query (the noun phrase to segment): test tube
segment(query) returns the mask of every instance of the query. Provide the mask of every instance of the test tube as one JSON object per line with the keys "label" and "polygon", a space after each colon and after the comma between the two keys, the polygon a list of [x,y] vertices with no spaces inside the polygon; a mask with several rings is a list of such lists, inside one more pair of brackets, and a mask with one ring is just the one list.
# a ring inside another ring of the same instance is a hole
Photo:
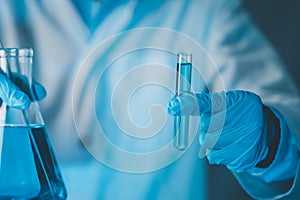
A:
{"label": "test tube", "polygon": [[[177,65],[176,86],[176,96],[178,96],[183,92],[190,92],[191,90],[191,86],[192,64],[192,54],[186,53],[179,53],[177,56]],[[174,121],[174,146],[179,150],[184,150],[187,148],[188,144],[189,122],[189,116],[175,116]]]}

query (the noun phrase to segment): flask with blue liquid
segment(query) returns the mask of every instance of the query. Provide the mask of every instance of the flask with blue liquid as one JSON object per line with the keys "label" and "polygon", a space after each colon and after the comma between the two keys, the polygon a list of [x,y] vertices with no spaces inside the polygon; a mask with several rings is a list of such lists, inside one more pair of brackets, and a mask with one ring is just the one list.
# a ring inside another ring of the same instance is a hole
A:
{"label": "flask with blue liquid", "polygon": [[30,97],[31,103],[27,109],[23,110],[17,109],[10,107],[0,99],[0,199],[67,199],[67,193],[60,169],[54,154],[36,98],[32,86],[32,64],[33,50],[30,48],[0,48],[0,73],[5,75]]}

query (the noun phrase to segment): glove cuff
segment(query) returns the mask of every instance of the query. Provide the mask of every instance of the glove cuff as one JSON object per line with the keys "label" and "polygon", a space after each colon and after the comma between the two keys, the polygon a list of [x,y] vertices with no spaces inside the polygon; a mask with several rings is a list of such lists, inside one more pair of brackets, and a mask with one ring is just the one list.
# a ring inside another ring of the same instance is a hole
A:
{"label": "glove cuff", "polygon": [[266,138],[268,148],[268,152],[265,158],[264,159],[257,163],[256,167],[261,168],[266,168],[271,165],[271,164],[275,158],[276,153],[279,145],[280,137],[280,123],[278,119],[274,114],[268,107],[264,106],[263,109],[264,110],[265,126],[264,133]]}

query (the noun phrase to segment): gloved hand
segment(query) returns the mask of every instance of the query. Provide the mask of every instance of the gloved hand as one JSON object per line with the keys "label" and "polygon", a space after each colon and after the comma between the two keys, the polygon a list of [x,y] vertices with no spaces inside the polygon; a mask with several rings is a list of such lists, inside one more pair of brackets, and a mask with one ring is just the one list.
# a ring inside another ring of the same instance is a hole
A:
{"label": "gloved hand", "polygon": [[[30,96],[27,91],[22,91],[17,85],[10,80],[7,76],[1,73],[0,74],[0,105],[2,105],[2,101],[4,101],[8,106],[19,109],[25,109],[29,107],[31,100]],[[35,99],[39,100],[43,99],[46,95],[46,91],[42,85],[35,81],[33,81],[33,88],[35,95]],[[19,75],[18,81],[22,81],[22,77],[20,76]]]}
{"label": "gloved hand", "polygon": [[228,91],[230,92],[212,93],[200,93],[198,94],[184,93],[178,97],[176,96],[169,102],[168,113],[174,116],[180,115],[184,116],[191,115],[200,115],[200,134],[199,139],[201,146],[200,154],[206,153],[210,164],[225,164],[231,171],[240,172],[253,167],[267,167],[273,160],[278,144],[279,136],[274,137],[276,130],[274,116],[271,110],[263,105],[260,98],[253,93],[245,91]]}

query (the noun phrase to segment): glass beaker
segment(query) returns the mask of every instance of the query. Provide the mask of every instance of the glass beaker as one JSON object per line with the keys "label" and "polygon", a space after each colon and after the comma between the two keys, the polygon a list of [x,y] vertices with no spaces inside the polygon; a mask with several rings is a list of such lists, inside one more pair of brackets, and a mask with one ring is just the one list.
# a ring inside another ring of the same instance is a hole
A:
{"label": "glass beaker", "polygon": [[0,51],[0,73],[4,74],[30,97],[31,103],[27,109],[23,110],[17,109],[10,107],[4,102],[0,101],[0,199],[67,199],[67,193],[60,170],[58,165],[51,145],[48,136],[42,116],[32,88],[32,62],[33,50],[30,48],[2,48]]}

